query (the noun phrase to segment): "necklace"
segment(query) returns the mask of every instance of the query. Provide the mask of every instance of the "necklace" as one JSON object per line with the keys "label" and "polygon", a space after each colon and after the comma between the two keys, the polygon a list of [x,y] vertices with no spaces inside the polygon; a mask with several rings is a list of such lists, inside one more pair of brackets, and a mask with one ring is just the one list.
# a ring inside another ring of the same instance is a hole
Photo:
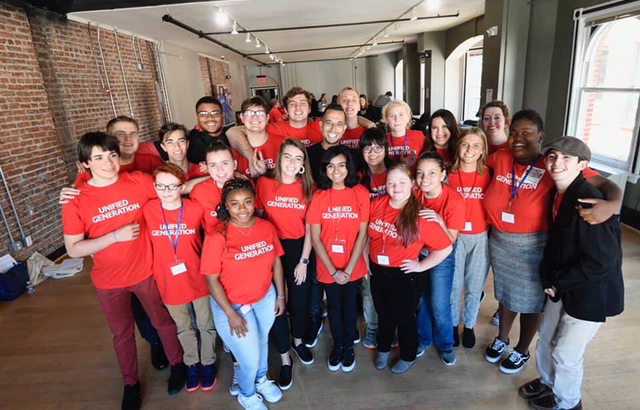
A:
{"label": "necklace", "polygon": [[[246,228],[243,228],[239,227],[232,223],[229,223],[238,230],[243,236],[248,237],[250,236],[252,228],[255,226],[255,218],[253,223],[250,227]],[[245,232],[246,230],[246,234]]]}

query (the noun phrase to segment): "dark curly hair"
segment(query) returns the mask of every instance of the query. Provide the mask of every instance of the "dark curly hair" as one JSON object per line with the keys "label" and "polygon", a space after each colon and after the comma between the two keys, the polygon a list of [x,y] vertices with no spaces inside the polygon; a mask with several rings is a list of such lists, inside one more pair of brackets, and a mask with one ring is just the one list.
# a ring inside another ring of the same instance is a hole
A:
{"label": "dark curly hair", "polygon": [[254,197],[256,193],[253,185],[248,179],[244,178],[239,178],[235,177],[225,182],[225,183],[222,189],[221,198],[221,202],[216,209],[217,217],[220,221],[227,223],[230,221],[230,215],[226,206],[226,201],[229,195],[233,192],[238,190],[245,189],[249,190]]}

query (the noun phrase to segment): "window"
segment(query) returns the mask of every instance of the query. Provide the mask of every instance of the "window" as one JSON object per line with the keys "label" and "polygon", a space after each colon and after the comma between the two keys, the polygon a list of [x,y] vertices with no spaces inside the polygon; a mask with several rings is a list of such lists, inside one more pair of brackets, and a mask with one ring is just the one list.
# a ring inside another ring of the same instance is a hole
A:
{"label": "window", "polygon": [[465,53],[464,102],[464,107],[463,116],[459,119],[462,121],[469,119],[476,119],[480,108],[481,94],[482,67],[483,53],[483,49],[471,49]]}
{"label": "window", "polygon": [[403,60],[400,60],[397,64],[395,68],[395,88],[394,99],[399,99],[404,100],[404,73]]}
{"label": "window", "polygon": [[640,16],[640,4],[634,2],[635,11],[618,7],[600,8],[590,14],[588,9],[577,10],[572,77],[566,133],[583,139],[589,146],[592,152],[592,162],[623,173],[638,175],[640,170],[638,136],[640,121]]}

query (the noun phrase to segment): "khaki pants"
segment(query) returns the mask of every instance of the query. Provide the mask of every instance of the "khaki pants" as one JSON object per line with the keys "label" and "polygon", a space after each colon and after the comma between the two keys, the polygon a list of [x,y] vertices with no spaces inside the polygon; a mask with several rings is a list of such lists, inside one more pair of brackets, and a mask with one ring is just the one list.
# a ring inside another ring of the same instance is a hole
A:
{"label": "khaki pants", "polygon": [[198,342],[194,328],[193,330],[189,309],[189,304],[177,305],[165,305],[176,324],[177,330],[177,336],[184,351],[183,361],[188,366],[199,363],[203,365],[209,365],[214,363],[216,359],[215,348],[216,332],[210,306],[209,295],[192,301],[195,313],[197,326],[200,332],[201,343],[200,350],[200,358],[198,354]]}

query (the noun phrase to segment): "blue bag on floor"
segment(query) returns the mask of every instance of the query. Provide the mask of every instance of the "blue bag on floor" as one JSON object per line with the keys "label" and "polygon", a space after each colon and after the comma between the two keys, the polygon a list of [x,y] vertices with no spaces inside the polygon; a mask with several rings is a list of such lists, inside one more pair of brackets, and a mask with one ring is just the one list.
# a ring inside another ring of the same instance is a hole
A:
{"label": "blue bag on floor", "polygon": [[26,264],[22,262],[17,262],[10,270],[3,274],[0,274],[0,300],[5,301],[10,301],[14,300],[26,291],[26,287],[29,280],[28,270]]}

